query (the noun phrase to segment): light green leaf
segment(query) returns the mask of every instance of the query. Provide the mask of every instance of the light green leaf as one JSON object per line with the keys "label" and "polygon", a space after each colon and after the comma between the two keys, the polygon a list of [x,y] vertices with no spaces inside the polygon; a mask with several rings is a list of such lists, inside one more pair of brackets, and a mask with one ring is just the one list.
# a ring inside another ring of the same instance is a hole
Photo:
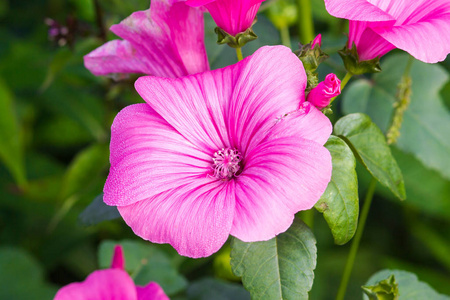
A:
{"label": "light green leaf", "polygon": [[318,211],[324,214],[325,219],[332,232],[336,244],[341,245],[346,243],[352,238],[355,233],[357,226],[359,210],[358,185],[356,172],[355,168],[356,164],[355,158],[351,150],[343,140],[335,136],[331,136],[324,146],[329,150],[332,157],[332,164],[333,168],[331,180],[323,194],[315,206]]}
{"label": "light green leaf", "polygon": [[[399,138],[396,145],[405,152],[414,154],[423,163],[430,168],[438,171],[449,180],[450,178],[450,161],[448,157],[450,150],[450,141],[449,137],[450,127],[450,114],[439,95],[440,90],[448,80],[449,76],[445,69],[437,64],[427,64],[414,60],[410,73],[412,80],[412,91],[410,107],[405,111]],[[381,129],[386,132],[391,121],[397,86],[404,71],[408,58],[405,54],[391,56],[382,62],[383,72],[373,76],[373,80],[369,81],[364,79],[358,80],[349,85],[344,94],[343,109],[345,113],[362,112],[368,114]]]}
{"label": "light green leaf", "polygon": [[18,185],[23,186],[26,182],[23,152],[23,147],[21,137],[21,133],[14,108],[14,102],[12,93],[4,81],[0,77],[0,158],[10,171]]}
{"label": "light green leaf", "polygon": [[245,287],[250,293],[253,299],[282,299],[284,300],[293,299],[297,300],[308,299],[308,293],[312,287],[314,276],[313,270],[315,269],[317,256],[316,241],[312,232],[300,219],[296,218],[290,228],[285,232],[268,241],[257,242],[249,243],[243,242],[236,238],[233,238],[231,244],[231,264],[233,272],[238,276],[242,277],[242,281]]}
{"label": "light green leaf", "polygon": [[[434,290],[427,284],[418,280],[417,276],[415,274],[404,271],[398,270],[386,270],[388,269],[377,272],[373,275],[368,281],[365,285],[375,285],[379,282],[387,278],[393,274],[398,285],[399,295],[399,300],[422,300],[426,299],[441,300],[446,300],[450,299],[450,297],[443,295],[438,293]],[[365,294],[363,299],[367,300],[369,299]]]}
{"label": "light green leaf", "polygon": [[109,241],[105,241],[100,245],[98,253],[100,268],[106,268],[110,267],[114,247],[119,244],[123,247],[125,259],[125,268],[131,275],[137,285],[145,285],[152,281],[157,282],[169,296],[179,292],[187,287],[187,280],[181,275],[178,272],[172,264],[170,259],[166,253],[158,249],[156,246],[149,243],[127,240],[117,241],[119,242]]}
{"label": "light green leaf", "polygon": [[392,154],[383,134],[376,124],[375,125],[367,115],[359,113],[355,113],[346,116],[338,120],[334,127],[335,134],[347,141],[357,157],[371,174],[375,178],[384,185],[388,187],[398,198],[405,200],[406,196],[402,174]]}

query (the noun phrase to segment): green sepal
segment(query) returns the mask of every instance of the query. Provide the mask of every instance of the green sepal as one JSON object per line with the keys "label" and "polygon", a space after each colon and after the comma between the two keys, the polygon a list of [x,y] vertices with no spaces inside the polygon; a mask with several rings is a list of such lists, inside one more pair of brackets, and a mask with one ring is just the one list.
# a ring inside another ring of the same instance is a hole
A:
{"label": "green sepal", "polygon": [[322,51],[320,45],[316,44],[314,48],[311,48],[312,42],[305,45],[300,45],[300,49],[294,52],[302,62],[305,69],[307,73],[309,72],[314,73],[317,69],[319,65],[329,57],[329,55]]}
{"label": "green sepal", "polygon": [[381,72],[381,68],[379,60],[380,60],[380,56],[373,59],[360,62],[355,43],[350,50],[346,45],[342,50],[339,50],[338,52],[342,59],[344,63],[346,70],[350,73],[354,75],[360,75],[366,73],[376,73]]}
{"label": "green sepal", "polygon": [[231,47],[234,48],[240,48],[242,47],[249,42],[254,40],[257,39],[257,36],[253,31],[251,27],[246,30],[246,31],[239,33],[235,36],[233,36],[226,32],[222,29],[216,26],[215,31],[218,36],[217,44],[227,44]]}
{"label": "green sepal", "polygon": [[370,300],[399,300],[399,295],[398,284],[395,279],[394,275],[391,275],[390,277],[377,283],[376,285],[370,286],[362,286],[364,293],[368,296]]}

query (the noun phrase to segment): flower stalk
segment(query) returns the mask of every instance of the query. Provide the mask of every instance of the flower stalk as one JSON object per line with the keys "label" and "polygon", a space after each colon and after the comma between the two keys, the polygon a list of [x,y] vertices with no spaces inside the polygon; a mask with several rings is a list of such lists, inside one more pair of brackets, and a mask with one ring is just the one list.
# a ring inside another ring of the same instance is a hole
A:
{"label": "flower stalk", "polygon": [[243,60],[243,57],[242,50],[239,46],[239,48],[235,48],[236,50],[237,60],[239,61]]}
{"label": "flower stalk", "polygon": [[314,39],[314,26],[312,18],[312,13],[311,4],[310,0],[297,0],[299,17],[298,18],[299,22],[298,25],[299,30],[300,40],[302,44],[306,44],[310,42]]}

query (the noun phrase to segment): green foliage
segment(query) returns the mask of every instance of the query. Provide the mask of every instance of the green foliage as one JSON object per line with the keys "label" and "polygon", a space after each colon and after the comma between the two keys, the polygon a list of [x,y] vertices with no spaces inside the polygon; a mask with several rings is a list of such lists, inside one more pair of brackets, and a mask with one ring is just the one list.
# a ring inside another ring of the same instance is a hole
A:
{"label": "green foliage", "polygon": [[360,113],[355,113],[344,117],[338,120],[334,127],[334,132],[345,140],[353,150],[355,155],[365,167],[372,175],[376,179],[391,190],[398,198],[405,199],[406,197],[403,178],[400,170],[387,144],[383,134],[376,124],[372,122],[368,116]]}
{"label": "green foliage", "polygon": [[167,295],[173,295],[187,287],[187,281],[176,269],[172,263],[170,257],[164,252],[159,249],[154,245],[148,243],[129,240],[125,240],[116,242],[107,240],[102,242],[99,248],[98,253],[99,264],[101,268],[106,268],[110,267],[114,247],[119,244],[122,245],[125,258],[125,268],[131,275],[137,285],[146,285],[149,281],[154,281],[161,285]]}
{"label": "green foliage", "polygon": [[324,214],[324,217],[328,224],[332,232],[335,243],[339,245],[345,244],[352,238],[356,231],[359,211],[358,185],[356,171],[355,172],[356,162],[354,156],[351,150],[343,140],[335,136],[331,136],[324,146],[329,150],[332,157],[332,165],[333,167],[331,180],[323,194],[315,206],[318,211]]}
{"label": "green foliage", "polygon": [[[439,294],[434,290],[427,284],[418,280],[417,276],[415,274],[404,271],[398,270],[383,270],[378,272],[371,277],[366,284],[366,286],[375,285],[389,277],[393,275],[398,285],[398,290],[399,300],[422,300],[426,299],[441,300],[450,299],[450,297],[443,295]],[[364,297],[365,300],[372,299],[365,296]],[[381,299],[392,299],[390,298],[378,298]]]}
{"label": "green foliage", "polygon": [[244,289],[241,285],[227,282],[211,278],[205,278],[194,282],[188,287],[187,292],[187,300],[208,300],[212,299],[217,300],[250,300],[250,295],[248,291]]}
{"label": "green foliage", "polygon": [[[450,150],[450,140],[448,136],[450,129],[450,114],[439,95],[439,91],[448,80],[448,74],[441,66],[434,64],[426,64],[415,60],[409,73],[412,79],[411,102],[409,108],[405,111],[403,123],[400,132],[400,136],[396,145],[405,152],[414,154],[424,165],[438,171],[446,178],[450,180],[450,161],[448,157]],[[372,81],[361,79],[354,82],[344,92],[343,108],[345,113],[362,112],[368,114],[377,125],[385,132],[390,125],[394,102],[396,101],[397,86],[404,71],[408,60],[408,55],[400,54],[388,57],[383,62],[383,72],[374,76]]]}
{"label": "green foliage", "polygon": [[19,248],[5,247],[0,247],[0,281],[1,285],[0,292],[0,299],[28,300],[41,299],[51,299],[56,293],[57,289],[53,286],[44,282],[44,276],[42,268],[36,260],[26,252]]}
{"label": "green foliage", "polygon": [[86,208],[80,215],[79,218],[81,224],[87,226],[92,226],[104,221],[120,218],[120,214],[118,211],[117,207],[113,206],[109,206],[103,202],[103,193],[95,198]]}
{"label": "green foliage", "polygon": [[233,272],[238,276],[242,277],[243,284],[252,296],[252,299],[308,299],[308,293],[312,287],[314,276],[313,270],[315,269],[317,256],[316,241],[312,232],[300,219],[296,218],[290,228],[285,232],[268,241],[248,243],[243,242],[236,238],[233,238],[231,246],[231,264]]}

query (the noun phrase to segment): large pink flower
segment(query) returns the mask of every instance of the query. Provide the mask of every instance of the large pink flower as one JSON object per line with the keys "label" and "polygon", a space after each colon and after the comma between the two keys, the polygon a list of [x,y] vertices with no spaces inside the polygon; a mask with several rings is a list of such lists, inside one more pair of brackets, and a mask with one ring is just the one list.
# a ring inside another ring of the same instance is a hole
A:
{"label": "large pink flower", "polygon": [[85,281],[78,283],[72,283],[60,289],[55,296],[54,300],[115,300],[169,300],[160,286],[153,281],[144,287],[136,286],[131,278],[124,269],[124,264],[123,251],[121,247],[116,245],[111,267],[110,269],[95,271],[88,276]]}
{"label": "large pink flower", "polygon": [[111,41],[96,49],[84,57],[85,66],[95,75],[104,75],[118,73],[138,73],[166,77],[178,77],[205,71],[209,69],[204,42],[204,28],[203,15],[200,10],[188,6],[184,3],[172,0],[151,0],[151,9],[135,12],[119,24],[111,26],[111,31],[124,39]]}
{"label": "large pink flower", "polygon": [[203,6],[207,9],[218,26],[220,28],[229,34],[233,36],[245,31],[251,27],[261,3],[266,0],[187,0],[186,3],[191,6],[196,7]]}
{"label": "large pink flower", "polygon": [[286,46],[262,47],[251,56],[236,64],[225,68],[176,79],[149,77],[140,77],[134,86],[147,103],[128,106],[118,114],[112,126],[110,172],[104,188],[104,201],[109,205],[115,205],[128,225],[141,237],[156,243],[170,243],[182,256],[201,257],[211,255],[223,245],[230,234],[246,242],[269,240],[290,226],[296,212],[311,208],[323,193],[331,177],[331,157],[324,145],[332,130],[330,120],[303,99],[307,78],[300,60]]}
{"label": "large pink flower", "polygon": [[328,11],[333,16],[350,20],[348,48],[351,48],[353,43],[355,43],[360,60],[369,60],[385,54],[394,48],[398,48],[406,51],[419,60],[429,63],[433,63],[444,60],[450,51],[450,1],[444,0],[325,0],[325,4]]}

